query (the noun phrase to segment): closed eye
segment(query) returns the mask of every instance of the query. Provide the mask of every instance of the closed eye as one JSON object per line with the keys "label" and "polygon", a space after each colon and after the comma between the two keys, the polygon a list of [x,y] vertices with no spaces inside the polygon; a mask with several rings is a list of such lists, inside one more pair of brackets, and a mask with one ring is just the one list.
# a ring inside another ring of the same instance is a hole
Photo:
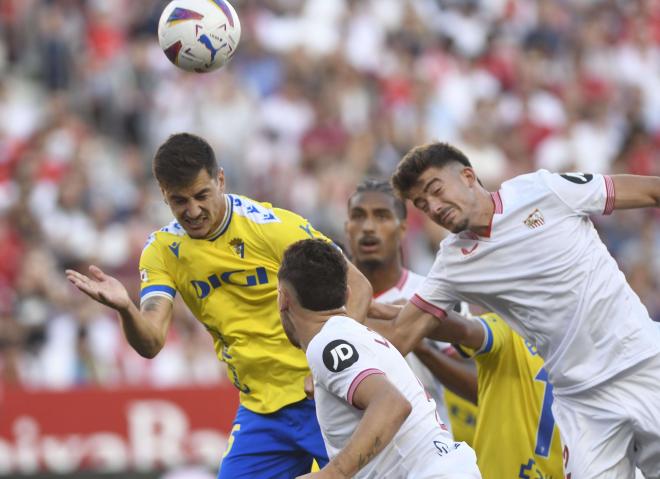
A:
{"label": "closed eye", "polygon": [[415,207],[422,211],[426,211],[428,207],[428,203],[424,200],[415,200],[413,203]]}

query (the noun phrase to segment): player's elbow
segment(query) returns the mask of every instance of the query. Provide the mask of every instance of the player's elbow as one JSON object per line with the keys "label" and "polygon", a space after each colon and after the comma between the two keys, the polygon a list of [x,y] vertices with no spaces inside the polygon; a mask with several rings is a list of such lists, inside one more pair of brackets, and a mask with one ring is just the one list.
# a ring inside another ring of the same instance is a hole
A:
{"label": "player's elbow", "polygon": [[393,425],[401,426],[412,412],[412,405],[406,398],[406,397],[397,390],[392,390],[381,397],[381,402],[386,408],[389,419]]}
{"label": "player's elbow", "polygon": [[143,357],[147,359],[152,359],[158,354],[160,350],[154,349],[145,349],[143,350],[137,350],[138,354]]}
{"label": "player's elbow", "polygon": [[136,349],[136,352],[141,356],[147,359],[152,359],[159,353],[160,349],[150,348],[143,348],[141,349]]}
{"label": "player's elbow", "polygon": [[412,404],[403,396],[400,394],[392,404],[392,418],[396,423],[403,424],[408,417],[412,411]]}
{"label": "player's elbow", "polygon": [[164,344],[158,341],[153,341],[146,343],[132,344],[134,350],[141,356],[147,359],[153,359],[162,349]]}

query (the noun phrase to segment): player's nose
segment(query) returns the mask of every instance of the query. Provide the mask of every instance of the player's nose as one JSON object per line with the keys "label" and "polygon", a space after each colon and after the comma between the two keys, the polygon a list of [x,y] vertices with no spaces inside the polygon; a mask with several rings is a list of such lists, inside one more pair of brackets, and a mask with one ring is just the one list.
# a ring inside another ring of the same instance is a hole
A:
{"label": "player's nose", "polygon": [[429,211],[433,214],[437,214],[446,206],[444,202],[436,198],[429,198],[428,201],[429,207]]}
{"label": "player's nose", "polygon": [[189,218],[194,219],[198,218],[202,212],[202,209],[198,203],[194,201],[192,201],[188,206],[186,213]]}
{"label": "player's nose", "polygon": [[362,230],[365,231],[371,232],[375,230],[375,222],[372,216],[368,214],[362,224]]}

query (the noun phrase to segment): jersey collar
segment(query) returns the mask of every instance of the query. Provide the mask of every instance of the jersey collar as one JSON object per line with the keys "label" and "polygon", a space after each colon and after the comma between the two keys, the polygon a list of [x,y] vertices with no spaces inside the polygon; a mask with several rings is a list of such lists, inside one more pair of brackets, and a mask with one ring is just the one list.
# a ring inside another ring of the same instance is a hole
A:
{"label": "jersey collar", "polygon": [[491,217],[487,232],[482,237],[490,238],[492,231],[492,227],[494,218],[496,214],[503,214],[503,205],[499,191],[490,193],[491,199],[493,203],[494,209],[493,214]]}
{"label": "jersey collar", "polygon": [[225,210],[225,214],[217,230],[210,236],[206,238],[209,241],[213,241],[220,237],[227,229],[230,223],[233,213],[233,200],[229,194],[224,194],[226,207]]}
{"label": "jersey collar", "polygon": [[402,268],[402,272],[401,276],[396,284],[396,285],[391,288],[373,294],[373,299],[375,299],[381,296],[387,292],[395,288],[399,290],[401,290],[405,284],[407,280],[409,274],[409,270]]}

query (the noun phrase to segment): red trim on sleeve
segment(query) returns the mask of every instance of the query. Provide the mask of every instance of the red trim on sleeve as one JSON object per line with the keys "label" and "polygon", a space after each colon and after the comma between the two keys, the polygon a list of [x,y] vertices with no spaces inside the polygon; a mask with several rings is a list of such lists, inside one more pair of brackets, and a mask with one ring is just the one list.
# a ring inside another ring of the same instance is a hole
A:
{"label": "red trim on sleeve", "polygon": [[606,191],[607,196],[605,206],[603,213],[604,215],[608,215],[612,213],[614,209],[615,197],[615,190],[613,181],[610,176],[606,175],[602,175],[605,181]]}
{"label": "red trim on sleeve", "polygon": [[420,309],[440,319],[441,319],[447,316],[446,312],[442,309],[430,303],[419,296],[420,295],[415,294],[409,301]]}
{"label": "red trim on sleeve", "polygon": [[385,374],[381,370],[374,368],[370,368],[363,371],[356,376],[353,380],[348,390],[347,399],[349,403],[354,406],[353,401],[353,396],[357,388],[361,382],[369,376],[375,374]]}

